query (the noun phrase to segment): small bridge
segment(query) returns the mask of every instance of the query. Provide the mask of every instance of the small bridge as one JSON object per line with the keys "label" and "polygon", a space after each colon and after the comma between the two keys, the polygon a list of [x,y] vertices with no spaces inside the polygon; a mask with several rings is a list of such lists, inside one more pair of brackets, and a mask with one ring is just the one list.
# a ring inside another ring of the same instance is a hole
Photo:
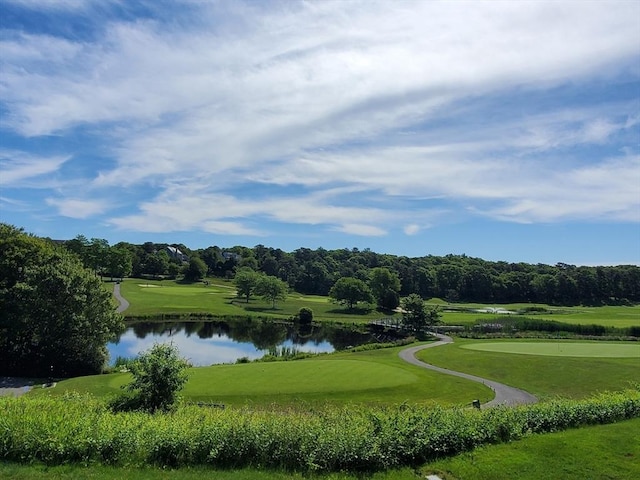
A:
{"label": "small bridge", "polygon": [[396,317],[385,317],[380,319],[369,322],[369,325],[387,328],[388,329],[402,330],[404,327],[403,323],[401,319]]}

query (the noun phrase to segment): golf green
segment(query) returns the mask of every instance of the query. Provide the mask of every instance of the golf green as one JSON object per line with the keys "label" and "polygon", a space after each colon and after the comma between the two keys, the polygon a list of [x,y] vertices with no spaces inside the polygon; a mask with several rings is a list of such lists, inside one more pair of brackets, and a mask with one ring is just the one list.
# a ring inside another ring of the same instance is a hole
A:
{"label": "golf green", "polygon": [[461,346],[461,348],[474,350],[507,353],[531,355],[552,356],[589,357],[626,358],[636,358],[640,359],[640,343],[603,343],[571,342],[489,342],[487,343],[475,343]]}
{"label": "golf green", "polygon": [[258,363],[239,365],[225,365],[203,368],[195,368],[190,371],[190,379],[185,388],[185,396],[212,395],[248,395],[320,393],[374,389],[395,387],[416,382],[417,378],[414,374],[403,369],[371,362],[350,360],[312,361]]}

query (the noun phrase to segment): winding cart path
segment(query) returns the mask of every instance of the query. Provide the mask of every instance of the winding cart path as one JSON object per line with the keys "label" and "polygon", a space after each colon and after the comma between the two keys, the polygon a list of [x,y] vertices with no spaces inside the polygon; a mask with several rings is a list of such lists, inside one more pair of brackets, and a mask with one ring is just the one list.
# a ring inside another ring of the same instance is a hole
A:
{"label": "winding cart path", "polygon": [[118,313],[120,313],[124,311],[128,308],[130,304],[129,303],[125,298],[121,296],[120,289],[120,283],[116,283],[114,286],[113,293],[114,296],[119,303],[119,305],[116,311]]}
{"label": "winding cart path", "polygon": [[455,371],[435,366],[418,360],[415,356],[417,352],[427,348],[431,348],[448,344],[453,342],[452,338],[448,336],[440,334],[434,334],[439,340],[433,343],[412,347],[402,350],[399,354],[400,358],[411,364],[438,372],[463,378],[483,384],[491,388],[495,394],[495,398],[491,401],[483,405],[487,407],[492,407],[501,405],[510,406],[535,403],[539,400],[535,396],[525,391],[473,375]]}

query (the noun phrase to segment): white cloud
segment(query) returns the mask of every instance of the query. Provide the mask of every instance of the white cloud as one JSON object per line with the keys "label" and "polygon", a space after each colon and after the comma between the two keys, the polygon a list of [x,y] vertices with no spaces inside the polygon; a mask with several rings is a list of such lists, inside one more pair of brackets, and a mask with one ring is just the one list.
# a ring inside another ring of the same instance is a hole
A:
{"label": "white cloud", "polygon": [[413,235],[417,234],[421,229],[420,225],[414,224],[410,224],[405,226],[403,230],[405,234],[410,236]]}
{"label": "white cloud", "polygon": [[599,165],[576,168],[571,171],[556,173],[549,173],[548,181],[543,177],[524,179],[520,186],[527,193],[513,198],[500,207],[487,210],[486,214],[497,218],[528,223],[539,222],[556,222],[571,219],[610,221],[640,222],[640,156],[612,159]]}
{"label": "white cloud", "polygon": [[69,160],[70,156],[53,156],[47,157],[35,155],[26,152],[11,150],[0,150],[0,185],[8,187],[18,187],[27,180],[31,180],[46,175],[51,174],[59,170],[62,165]]}
{"label": "white cloud", "polygon": [[363,224],[355,223],[349,223],[336,228],[335,230],[345,233],[353,235],[366,236],[382,236],[387,234],[387,231],[381,228],[375,226]]}
{"label": "white cloud", "polygon": [[[107,212],[104,191],[126,187],[153,190],[130,215],[110,218],[109,223],[120,228],[150,232],[200,230],[218,234],[263,235],[270,233],[261,221],[324,226],[347,234],[378,236],[395,229],[414,236],[447,206],[511,221],[528,222],[580,218],[613,218],[637,222],[638,196],[631,184],[638,178],[633,154],[614,160],[564,158],[557,150],[589,145],[601,146],[638,125],[637,104],[591,100],[585,107],[557,106],[531,108],[525,98],[543,91],[631,76],[639,55],[638,5],[631,2],[452,2],[291,2],[270,9],[254,3],[215,5],[190,3],[199,10],[198,28],[146,20],[131,22],[109,20],[93,39],[66,39],[11,31],[1,38],[3,76],[0,80],[0,98],[11,111],[4,126],[25,137],[64,135],[81,125],[101,139],[109,157],[81,194],[74,191],[69,199],[61,192],[47,201],[67,217],[86,218]],[[12,182],[56,171],[67,158],[35,158],[6,167],[0,181]],[[525,112],[501,118],[502,94],[517,98]],[[52,2],[20,2],[54,9]],[[277,191],[292,186],[302,189],[294,193]],[[411,203],[410,212],[397,207],[402,202]],[[251,190],[255,182],[266,189],[258,193]],[[76,8],[71,1],[58,8]]]}
{"label": "white cloud", "polygon": [[51,198],[46,199],[46,203],[57,208],[60,215],[67,217],[79,219],[83,219],[103,213],[109,209],[109,202],[102,200],[91,200],[72,198],[65,198],[61,199]]}
{"label": "white cloud", "polygon": [[268,232],[260,228],[253,228],[240,221],[233,219],[250,218],[266,218],[286,223],[313,225],[333,225],[341,231],[357,231],[359,235],[381,235],[385,232],[377,227],[353,226],[353,218],[365,218],[373,222],[381,222],[391,218],[391,214],[382,210],[373,208],[336,206],[326,202],[322,195],[287,196],[258,199],[254,197],[241,198],[230,195],[206,192],[193,185],[187,186],[174,186],[154,200],[140,204],[141,213],[122,217],[113,217],[108,222],[119,228],[150,232],[183,231],[199,228],[211,233],[265,236]]}

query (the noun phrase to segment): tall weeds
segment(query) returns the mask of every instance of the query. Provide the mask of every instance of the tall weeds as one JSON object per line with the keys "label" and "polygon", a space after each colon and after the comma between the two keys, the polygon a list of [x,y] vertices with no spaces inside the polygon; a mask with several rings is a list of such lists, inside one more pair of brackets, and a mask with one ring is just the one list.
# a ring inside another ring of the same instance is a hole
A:
{"label": "tall weeds", "polygon": [[359,406],[323,409],[315,412],[289,411],[271,411],[225,410],[186,406],[171,414],[113,413],[101,402],[91,397],[72,395],[62,398],[0,398],[0,459],[21,462],[39,461],[49,464],[76,463],[99,463],[121,465],[155,464],[165,466],[209,465],[216,467],[269,467],[307,471],[373,471],[408,465],[417,465],[438,457],[456,454],[483,444],[511,441],[532,433],[550,432],[578,426],[613,422],[640,416],[640,389],[616,393],[606,393],[581,401],[560,400],[515,408],[497,408],[484,410],[410,406],[405,405],[374,409]]}

